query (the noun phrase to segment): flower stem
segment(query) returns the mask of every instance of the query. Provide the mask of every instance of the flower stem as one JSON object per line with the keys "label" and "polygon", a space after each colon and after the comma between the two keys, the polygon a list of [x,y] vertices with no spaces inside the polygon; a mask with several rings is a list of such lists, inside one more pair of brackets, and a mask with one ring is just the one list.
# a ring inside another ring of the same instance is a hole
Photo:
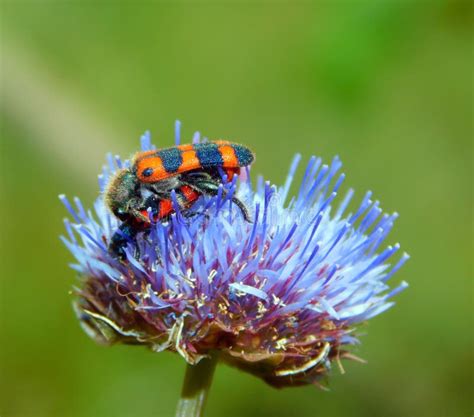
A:
{"label": "flower stem", "polygon": [[201,417],[203,412],[208,393],[211,385],[214,372],[217,361],[217,356],[212,356],[214,357],[202,359],[197,365],[187,365],[186,372],[180,399],[177,408],[176,417]]}

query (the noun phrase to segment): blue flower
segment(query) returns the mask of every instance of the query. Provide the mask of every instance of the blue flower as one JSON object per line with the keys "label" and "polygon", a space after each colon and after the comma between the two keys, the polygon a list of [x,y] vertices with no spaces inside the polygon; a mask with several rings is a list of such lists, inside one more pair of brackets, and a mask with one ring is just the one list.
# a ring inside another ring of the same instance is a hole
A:
{"label": "blue flower", "polygon": [[[387,283],[409,257],[405,253],[392,262],[400,244],[381,248],[398,214],[383,214],[378,201],[372,201],[369,191],[353,214],[346,211],[353,194],[352,188],[335,204],[345,174],[339,174],[342,163],[336,156],[330,165],[324,165],[319,157],[310,158],[296,196],[289,198],[290,187],[301,158],[298,154],[293,160],[285,185],[277,187],[259,177],[255,188],[251,183],[248,170],[236,181],[225,183],[216,197],[202,196],[191,209],[193,216],[184,216],[179,210],[166,222],[158,222],[125,248],[125,259],[121,260],[109,255],[108,242],[121,223],[106,209],[102,195],[96,200],[93,211],[86,211],[78,199],[72,204],[64,196],[60,197],[73,218],[65,221],[67,236],[62,239],[77,261],[71,267],[78,272],[80,282],[76,290],[75,309],[83,327],[95,340],[107,344],[116,342],[147,345],[154,351],[170,350],[178,352],[191,364],[217,351],[221,360],[257,375],[274,386],[298,385],[317,382],[329,369],[332,362],[351,357],[350,346],[358,343],[356,326],[393,306],[392,297],[408,286],[403,282],[391,290]],[[102,192],[114,172],[130,163],[110,156],[99,179]],[[254,222],[248,223],[231,200],[235,194],[250,208]],[[149,133],[142,136],[142,150],[152,149]],[[180,143],[178,125],[176,142]],[[200,141],[197,133],[194,142]]]}

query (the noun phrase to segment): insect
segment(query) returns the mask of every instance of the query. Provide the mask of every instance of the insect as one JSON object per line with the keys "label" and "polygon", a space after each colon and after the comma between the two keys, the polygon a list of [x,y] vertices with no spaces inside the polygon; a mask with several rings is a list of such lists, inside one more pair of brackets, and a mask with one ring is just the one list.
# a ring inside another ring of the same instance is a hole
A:
{"label": "insect", "polygon": [[[216,141],[204,143],[180,145],[164,149],[139,152],[134,156],[130,167],[119,170],[112,179],[105,193],[105,202],[116,217],[123,221],[119,229],[112,237],[109,247],[112,253],[123,256],[123,249],[128,241],[133,240],[138,232],[146,230],[153,221],[165,220],[175,211],[171,198],[171,192],[175,190],[177,202],[181,211],[186,212],[201,195],[216,195],[225,175],[228,181],[240,173],[241,168],[248,166],[254,161],[254,154],[245,146],[225,141]],[[246,220],[250,222],[250,216],[246,207],[237,197],[233,196],[232,201],[238,206]],[[150,208],[152,219],[148,218]]]}
{"label": "insect", "polygon": [[[108,248],[114,254],[124,258],[124,248],[129,241],[133,240],[140,231],[144,231],[150,226],[152,221],[156,222],[160,220],[166,219],[175,211],[172,199],[168,198],[157,199],[157,196],[151,196],[143,202],[143,208],[135,216],[130,214],[126,217],[122,215],[123,222],[120,226],[118,231],[114,233]],[[186,185],[182,185],[178,190],[176,194],[177,200],[179,205],[182,210],[189,208],[200,196],[200,194]]]}

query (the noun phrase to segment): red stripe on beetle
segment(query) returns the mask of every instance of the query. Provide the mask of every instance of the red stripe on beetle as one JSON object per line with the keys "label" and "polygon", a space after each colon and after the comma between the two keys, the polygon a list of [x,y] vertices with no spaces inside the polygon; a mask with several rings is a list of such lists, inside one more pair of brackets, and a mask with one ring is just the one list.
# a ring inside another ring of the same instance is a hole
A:
{"label": "red stripe on beetle", "polygon": [[[174,204],[171,199],[163,199],[158,202],[159,213],[153,218],[153,221],[157,221],[168,217],[175,212]],[[190,187],[186,185],[180,187],[179,191],[181,195],[186,201],[180,209],[186,209],[190,207],[201,195],[201,194]],[[140,213],[150,221],[148,211],[143,209]]]}

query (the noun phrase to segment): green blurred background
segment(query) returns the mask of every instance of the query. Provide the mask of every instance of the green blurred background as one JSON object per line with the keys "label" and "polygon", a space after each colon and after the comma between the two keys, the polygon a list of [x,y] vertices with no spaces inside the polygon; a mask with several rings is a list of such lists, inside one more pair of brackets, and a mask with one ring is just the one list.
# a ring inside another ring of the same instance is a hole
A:
{"label": "green blurred background", "polygon": [[371,321],[356,353],[370,361],[367,365],[347,362],[345,376],[334,369],[328,393],[309,387],[276,391],[253,377],[224,366],[219,367],[209,399],[207,416],[330,416],[460,416],[473,414],[472,212],[473,58],[472,6],[471,2],[427,1],[328,2],[254,1],[157,3],[149,2],[1,2],[1,207],[0,416],[5,417],[89,417],[172,416],[176,404],[185,367],[181,357],[168,353],[154,354],[143,348],[118,346],[106,349],[95,344],[81,331],[72,311],[69,291],[76,277],[67,265],[72,259],[58,239],[66,213],[57,198],[57,194],[78,195],[89,207],[97,194],[96,177],[107,150],[126,156],[136,151],[140,134],[148,128],[159,145],[172,145],[174,119],[183,121],[183,135],[189,139],[196,129],[212,138],[221,137],[244,142],[255,149],[258,159],[254,170],[281,184],[293,153],[318,154],[327,160],[338,153],[345,163],[346,183],[356,188],[359,199],[370,188],[386,210],[402,214],[388,243],[399,242],[413,257],[394,280],[407,279],[412,286],[397,298],[397,307]]}

